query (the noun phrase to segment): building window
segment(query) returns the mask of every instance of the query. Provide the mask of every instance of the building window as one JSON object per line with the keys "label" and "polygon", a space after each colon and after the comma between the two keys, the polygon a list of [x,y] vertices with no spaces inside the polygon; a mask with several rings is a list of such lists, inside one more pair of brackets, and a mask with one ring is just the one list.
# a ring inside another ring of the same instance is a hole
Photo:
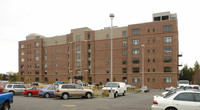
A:
{"label": "building window", "polygon": [[138,35],[140,33],[140,29],[133,29],[132,31],[133,35]]}
{"label": "building window", "polygon": [[39,46],[39,42],[35,42],[35,46]]}
{"label": "building window", "polygon": [[35,54],[39,54],[39,50],[35,50]]}
{"label": "building window", "polygon": [[39,70],[35,70],[35,74],[39,74]]}
{"label": "building window", "polygon": [[150,53],[150,49],[148,49],[148,53]]}
{"label": "building window", "polygon": [[172,57],[170,56],[166,56],[165,58],[164,56],[164,61],[165,63],[170,62],[172,61]]}
{"label": "building window", "polygon": [[148,72],[150,72],[150,69],[148,67]]}
{"label": "building window", "polygon": [[150,59],[148,59],[148,62],[150,62]]}
{"label": "building window", "polygon": [[91,52],[89,52],[88,55],[89,59],[91,56]]}
{"label": "building window", "polygon": [[153,82],[155,82],[155,78],[153,78]]}
{"label": "building window", "polygon": [[173,52],[172,51],[172,47],[170,46],[165,46],[164,48],[164,52],[167,53]]}
{"label": "building window", "polygon": [[44,53],[47,54],[47,50],[45,48]]}
{"label": "building window", "polygon": [[127,82],[127,77],[122,77],[122,82],[126,82],[125,83]]}
{"label": "building window", "polygon": [[88,65],[91,66],[91,61],[88,61]]}
{"label": "building window", "polygon": [[47,68],[47,63],[46,64],[45,62],[44,67]]}
{"label": "building window", "polygon": [[153,49],[153,53],[155,53],[155,49]]}
{"label": "building window", "polygon": [[107,78],[106,81],[109,82],[109,78]]}
{"label": "building window", "polygon": [[35,66],[35,68],[39,68],[39,63],[36,63]]}
{"label": "building window", "polygon": [[153,59],[153,62],[155,62],[155,59]]}
{"label": "building window", "polygon": [[58,60],[58,56],[56,56],[55,59]]}
{"label": "building window", "polygon": [[21,48],[24,48],[24,44],[21,44]]}
{"label": "building window", "polygon": [[35,56],[35,60],[38,61],[39,59],[38,55],[36,58]]}
{"label": "building window", "polygon": [[122,46],[125,47],[127,46],[127,41],[122,41]]}
{"label": "building window", "polygon": [[148,29],[148,34],[150,31],[150,29]]}
{"label": "building window", "polygon": [[122,31],[122,37],[127,37],[127,31]]}
{"label": "building window", "polygon": [[165,43],[169,43],[172,42],[172,37],[170,36],[166,36],[165,38],[164,36],[164,41]]}
{"label": "building window", "polygon": [[131,72],[135,73],[139,73],[140,72],[139,67],[135,67],[131,70],[134,70]]}
{"label": "building window", "polygon": [[22,70],[24,67],[23,63],[21,66]]}
{"label": "building window", "polygon": [[153,28],[153,32],[155,32],[155,28]]}
{"label": "building window", "polygon": [[109,38],[109,34],[106,34],[106,38]]}
{"label": "building window", "polygon": [[44,46],[47,46],[47,42],[45,40],[44,42]]}
{"label": "building window", "polygon": [[47,60],[47,56],[44,56],[44,60]]}
{"label": "building window", "polygon": [[45,77],[45,81],[48,81],[48,79],[49,78]]}
{"label": "building window", "polygon": [[138,77],[133,77],[132,80],[133,83],[139,83],[140,82],[140,78]]}
{"label": "building window", "polygon": [[21,75],[24,75],[24,71],[21,71]]}
{"label": "building window", "polygon": [[88,40],[92,40],[92,35],[90,34],[88,34]]}
{"label": "building window", "polygon": [[24,53],[25,52],[21,51],[21,55],[24,55]]}
{"label": "building window", "polygon": [[80,45],[76,45],[76,66],[81,66],[81,46]]}
{"label": "building window", "polygon": [[39,77],[35,77],[35,81],[38,82],[39,82]]}
{"label": "building window", "polygon": [[76,61],[76,65],[78,68],[81,64],[81,62],[80,61]]}
{"label": "building window", "polygon": [[21,58],[21,62],[24,62],[24,58]]}
{"label": "building window", "polygon": [[164,77],[164,83],[171,83],[172,81],[171,77]]}
{"label": "building window", "polygon": [[139,54],[139,48],[135,48],[134,50],[133,48],[133,54]]}
{"label": "building window", "polygon": [[80,40],[80,35],[77,35],[76,37],[76,41],[79,42]]}
{"label": "building window", "polygon": [[106,64],[109,65],[109,61],[107,61]]}
{"label": "building window", "polygon": [[153,39],[153,43],[155,43],[155,39]]}
{"label": "building window", "polygon": [[58,50],[58,49],[56,49],[55,51],[57,54]]}
{"label": "building window", "polygon": [[106,52],[106,56],[108,57],[109,56],[109,52]]}
{"label": "building window", "polygon": [[54,66],[58,67],[58,64],[57,64]]}
{"label": "building window", "polygon": [[46,71],[45,69],[44,74],[47,74],[47,70]]}
{"label": "building window", "polygon": [[138,64],[140,62],[139,58],[133,58],[132,64],[133,63],[134,64]]}
{"label": "building window", "polygon": [[141,40],[137,39],[133,39],[132,42],[133,45],[139,45],[141,43],[139,41]]}
{"label": "building window", "polygon": [[172,25],[165,25],[163,28],[164,33],[165,32],[172,31]]}
{"label": "building window", "polygon": [[153,72],[155,72],[155,68],[153,68]]}
{"label": "building window", "polygon": [[122,73],[127,73],[127,68],[122,68]]}
{"label": "building window", "polygon": [[125,58],[123,59],[122,60],[122,64],[127,64],[127,59]]}
{"label": "building window", "polygon": [[164,72],[172,72],[172,68],[170,67],[164,67]]}
{"label": "building window", "polygon": [[127,50],[125,49],[123,50],[122,51],[122,55],[125,56],[127,55]]}
{"label": "building window", "polygon": [[69,36],[67,39],[68,42],[71,42],[71,38]]}
{"label": "building window", "polygon": [[106,73],[109,73],[109,70],[106,70]]}
{"label": "building window", "polygon": [[106,44],[106,48],[109,48],[109,44]]}
{"label": "building window", "polygon": [[88,49],[91,49],[92,48],[91,44],[88,44]]}

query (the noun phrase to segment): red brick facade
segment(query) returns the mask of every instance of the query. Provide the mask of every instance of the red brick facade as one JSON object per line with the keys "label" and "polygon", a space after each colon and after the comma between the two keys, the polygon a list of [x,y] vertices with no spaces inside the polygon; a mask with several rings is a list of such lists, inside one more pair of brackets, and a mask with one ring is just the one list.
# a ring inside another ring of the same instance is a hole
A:
{"label": "red brick facade", "polygon": [[[84,31],[84,36],[80,36],[85,40],[77,41],[73,41],[75,34],[73,33],[69,34],[65,36],[66,43],[48,46],[44,46],[44,38],[38,38],[30,40],[20,41],[19,44],[19,65],[20,79],[23,81],[27,81],[28,78],[33,82],[40,82],[53,83],[58,80],[59,81],[64,81],[68,82],[71,77],[73,82],[75,82],[75,80],[80,79],[84,82],[91,83],[104,84],[108,81],[110,81],[110,38],[106,39],[96,40],[96,31],[90,30],[92,31]],[[141,88],[142,82],[142,49],[141,44],[145,45],[144,50],[144,84],[152,88],[164,88],[170,86],[177,86],[178,66],[178,35],[177,20],[167,20],[163,21],[159,21],[147,23],[131,25],[127,26],[127,35],[113,39],[113,81],[124,81],[128,84],[134,85]],[[81,49],[80,51],[81,55],[80,59],[81,65],[77,66],[76,62],[79,56],[77,56],[77,45],[80,45]],[[170,26],[171,31],[164,32],[164,26]],[[171,37],[170,42],[164,42],[164,37],[169,36]],[[136,35],[132,34],[134,29],[138,29],[140,31]],[[168,62],[164,62],[164,57],[169,57],[172,59]],[[133,63],[133,58],[137,58],[140,60],[136,63]],[[140,40],[134,45],[132,41],[136,39]],[[132,54],[134,49],[140,51],[136,54]],[[166,52],[164,52],[164,48],[171,48]],[[127,60],[125,64],[123,64],[123,59]],[[40,46],[35,46],[37,41]],[[24,48],[20,48],[23,43]],[[39,60],[35,60],[38,55]],[[24,57],[24,62],[20,61]],[[21,55],[21,52],[24,52],[24,55]],[[40,51],[36,54],[36,50]],[[123,40],[125,42],[123,46]],[[88,37],[91,36],[91,39]],[[35,71],[39,71],[38,73]]]}

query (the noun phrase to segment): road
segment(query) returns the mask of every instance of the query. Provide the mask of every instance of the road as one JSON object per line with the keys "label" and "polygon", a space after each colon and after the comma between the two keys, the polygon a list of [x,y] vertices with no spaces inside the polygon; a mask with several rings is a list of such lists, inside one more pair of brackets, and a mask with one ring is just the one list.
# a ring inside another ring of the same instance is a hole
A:
{"label": "road", "polygon": [[162,90],[151,90],[151,92],[147,93],[136,93],[138,94],[132,93],[127,93],[126,96],[119,96],[118,98],[112,99],[107,98],[95,97],[91,99],[74,98],[66,100],[62,100],[59,98],[47,98],[49,99],[38,97],[33,97],[19,96],[14,96],[14,103],[11,104],[11,110],[150,110],[153,100],[153,96],[155,95],[159,95],[164,91]]}

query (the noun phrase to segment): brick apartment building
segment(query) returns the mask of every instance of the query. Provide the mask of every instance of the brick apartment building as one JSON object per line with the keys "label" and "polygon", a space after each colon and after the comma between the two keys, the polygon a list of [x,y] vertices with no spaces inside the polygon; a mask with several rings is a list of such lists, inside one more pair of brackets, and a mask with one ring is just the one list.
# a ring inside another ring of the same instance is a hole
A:
{"label": "brick apartment building", "polygon": [[[25,41],[19,41],[19,66],[20,80],[23,81],[29,78],[33,82],[38,82],[53,83],[56,81],[70,81],[74,82],[77,80],[81,80],[84,82],[91,83],[104,84],[110,80],[110,27],[99,30],[92,30],[86,27],[84,28],[72,29],[70,34],[52,37],[46,37],[36,34],[31,34],[27,36]],[[122,81],[136,86],[141,88],[142,82],[142,50],[144,50],[144,84],[152,88],[164,88],[168,86],[176,86],[178,78],[178,62],[179,57],[178,40],[178,31],[176,14],[170,14],[170,12],[159,13],[153,14],[153,22],[129,25],[124,27],[113,27],[113,81]],[[144,48],[140,46],[144,44]]]}

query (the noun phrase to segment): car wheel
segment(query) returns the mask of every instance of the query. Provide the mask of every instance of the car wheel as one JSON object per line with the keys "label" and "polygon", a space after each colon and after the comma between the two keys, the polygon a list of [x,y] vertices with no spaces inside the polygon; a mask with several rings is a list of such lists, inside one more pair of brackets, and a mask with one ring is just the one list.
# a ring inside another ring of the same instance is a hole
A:
{"label": "car wheel", "polygon": [[167,108],[166,110],[178,110],[175,108],[169,107],[171,108]]}
{"label": "car wheel", "polygon": [[65,100],[69,98],[69,97],[68,93],[64,93],[62,96],[63,99]]}
{"label": "car wheel", "polygon": [[31,95],[33,94],[29,92],[27,95],[29,97],[33,96]]}
{"label": "car wheel", "polygon": [[9,108],[9,103],[7,102],[6,101],[3,105],[3,106],[2,110],[9,110],[10,106]]}
{"label": "car wheel", "polygon": [[91,99],[92,98],[92,94],[90,93],[86,93],[86,97],[87,99]]}
{"label": "car wheel", "polygon": [[126,91],[124,91],[123,96],[127,95],[126,94]]}
{"label": "car wheel", "polygon": [[116,92],[114,95],[115,99],[116,98],[118,97],[118,93]]}
{"label": "car wheel", "polygon": [[13,93],[14,96],[15,94],[15,92],[13,91],[9,91],[9,93]]}
{"label": "car wheel", "polygon": [[46,98],[50,98],[50,94],[48,93],[47,93],[43,96]]}

